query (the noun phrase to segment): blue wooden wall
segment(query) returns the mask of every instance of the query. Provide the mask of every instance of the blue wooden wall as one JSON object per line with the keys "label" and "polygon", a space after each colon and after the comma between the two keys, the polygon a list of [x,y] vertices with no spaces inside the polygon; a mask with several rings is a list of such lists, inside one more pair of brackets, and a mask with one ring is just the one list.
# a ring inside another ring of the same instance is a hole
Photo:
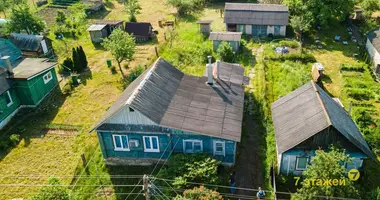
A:
{"label": "blue wooden wall", "polygon": [[[200,140],[203,142],[203,153],[208,153],[212,157],[224,163],[229,164],[233,164],[235,161],[236,145],[235,141],[226,140],[213,137],[200,135],[187,132],[177,131],[173,131],[173,134],[153,133],[132,133],[126,132],[124,133],[98,132],[98,136],[104,158],[117,157],[121,158],[152,159],[159,159],[163,153],[163,159],[167,159],[170,152],[174,147],[173,153],[183,153],[183,140],[189,139]],[[127,135],[129,140],[139,140],[139,146],[136,148],[130,147],[130,151],[114,151],[114,145],[112,136],[113,134],[118,135]],[[155,153],[153,152],[144,152],[143,140],[143,136],[158,136],[159,140],[159,146],[160,152]],[[225,156],[213,156],[213,140],[224,141],[225,143]]]}
{"label": "blue wooden wall", "polygon": [[[297,170],[296,169],[296,158],[299,157],[310,157],[309,162],[309,164],[311,160],[315,155],[315,150],[306,151],[301,149],[292,149],[290,150],[285,152],[281,155],[280,172],[281,173],[285,175],[291,175],[291,174],[301,176],[303,171]],[[360,152],[347,152],[348,155],[353,159],[351,163],[346,163],[346,169],[349,170],[353,168],[354,168],[358,169],[362,167],[362,163],[361,159],[364,159],[368,157],[364,154]]]}

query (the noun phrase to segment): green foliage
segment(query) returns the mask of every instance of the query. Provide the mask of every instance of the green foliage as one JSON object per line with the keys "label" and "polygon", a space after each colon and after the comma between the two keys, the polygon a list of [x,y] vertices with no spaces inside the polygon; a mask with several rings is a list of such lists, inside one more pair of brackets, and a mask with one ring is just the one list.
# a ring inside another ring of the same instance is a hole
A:
{"label": "green foliage", "polygon": [[10,8],[11,4],[11,1],[9,0],[0,0],[0,12],[4,12],[3,13],[6,19],[7,15],[6,17],[6,11]]}
{"label": "green foliage", "polygon": [[380,199],[380,187],[379,187],[377,188],[376,188],[370,191],[368,195],[368,199],[371,200],[376,200]]}
{"label": "green foliage", "polygon": [[58,10],[56,16],[56,20],[55,18],[56,23],[63,24],[64,24],[67,18],[64,12],[60,10]]}
{"label": "green foliage", "polygon": [[290,24],[292,27],[295,33],[300,34],[297,36],[301,37],[300,33],[301,34],[303,32],[308,32],[311,26],[311,21],[308,19],[307,19],[301,15],[302,16],[293,16],[290,20]]}
{"label": "green foliage", "polygon": [[[354,186],[352,182],[346,177],[347,173],[345,167],[340,163],[351,162],[351,160],[347,154],[344,151],[331,147],[328,152],[321,150],[317,150],[314,158],[312,158],[312,164],[303,172],[303,176],[305,179],[302,183],[302,188],[298,189],[296,195],[292,199],[312,200],[320,198],[313,197],[313,195],[332,196],[338,197],[357,198],[359,194],[358,190]],[[345,185],[340,185],[331,187],[327,185],[318,186],[310,184],[307,184],[307,182],[312,180],[316,180],[318,179],[339,179],[337,180],[345,179]]]}
{"label": "green foliage", "polygon": [[128,0],[125,4],[127,11],[129,15],[129,21],[134,22],[138,21],[136,19],[136,15],[141,13],[141,9],[142,9],[139,3],[139,0]]}
{"label": "green foliage", "polygon": [[133,58],[133,56],[135,52],[136,43],[135,42],[135,38],[127,33],[120,29],[117,29],[113,31],[111,35],[102,42],[102,46],[106,49],[109,50],[117,62],[122,75],[125,78],[123,71],[121,67],[121,62],[126,61],[128,64]]}
{"label": "green foliage", "polygon": [[134,68],[130,70],[130,73],[128,77],[127,78],[128,82],[132,83],[131,82],[133,81],[145,71],[145,67],[141,66],[143,65],[139,65]]}
{"label": "green foliage", "polygon": [[177,196],[174,200],[215,200],[221,200],[224,198],[219,193],[213,190],[208,189],[203,186],[199,186],[201,187],[195,187],[192,189],[185,190],[183,193],[183,196]]}
{"label": "green foliage", "polygon": [[75,71],[74,66],[73,60],[72,59],[68,57],[69,58],[67,58],[63,61],[61,65],[64,65],[59,68],[59,73],[62,74],[66,73],[69,74]]}
{"label": "green foliage", "polygon": [[350,97],[357,100],[368,100],[375,97],[372,91],[367,89],[357,88],[347,88],[346,91],[349,97]]}
{"label": "green foliage", "polygon": [[199,12],[203,10],[204,8],[204,1],[202,0],[167,0],[167,3],[171,6],[176,8],[177,10],[178,15],[182,16],[190,14],[195,12]]}
{"label": "green foliage", "polygon": [[62,89],[62,93],[65,94],[70,94],[74,88],[74,84],[72,79],[71,76],[65,85]]}
{"label": "green foliage", "polygon": [[37,15],[36,14],[31,12],[27,4],[22,4],[13,7],[11,13],[9,20],[10,20],[6,25],[8,32],[15,32],[20,33],[24,31],[28,34],[38,34],[41,32],[43,32],[46,26],[45,22]]}
{"label": "green foliage", "polygon": [[49,186],[42,188],[38,194],[34,196],[33,196],[32,200],[68,200],[70,199],[68,189],[64,187],[58,186],[59,184],[60,186],[60,182],[57,178],[51,177],[50,177],[48,181]]}
{"label": "green foliage", "polygon": [[112,74],[116,74],[117,72],[116,67],[114,66],[110,66],[109,69],[110,70]]}
{"label": "green foliage", "polygon": [[364,72],[364,70],[365,70],[363,66],[356,66],[352,65],[342,64],[341,66],[341,70],[348,71],[353,71]]}
{"label": "green foliage", "polygon": [[14,146],[15,146],[19,143],[20,139],[20,135],[18,134],[12,134],[11,136],[10,134],[9,140],[10,138],[10,143]]}
{"label": "green foliage", "polygon": [[297,48],[300,46],[298,42],[293,40],[282,40],[279,42],[279,46],[284,46],[296,49]]}
{"label": "green foliage", "polygon": [[53,28],[54,32],[55,35],[62,34],[66,37],[76,39],[77,35],[81,35],[86,29],[87,20],[87,16],[83,10],[84,8],[82,4],[73,4],[73,5],[69,7],[70,12],[68,13],[72,13],[68,16],[66,16],[64,12],[60,11],[58,11],[56,18],[56,23]]}
{"label": "green foliage", "polygon": [[203,154],[177,154],[173,155],[169,158],[168,165],[164,168],[163,168],[157,176],[175,180],[173,183],[174,187],[181,188],[188,188],[187,182],[194,182],[212,184],[218,184],[220,180],[217,175],[217,169],[221,162],[211,158],[207,155]]}
{"label": "green foliage", "polygon": [[73,47],[72,49],[72,53],[73,69],[74,69],[73,72],[80,72],[81,70],[81,65],[79,55],[76,48]]}
{"label": "green foliage", "polygon": [[359,4],[362,9],[364,10],[363,14],[367,17],[370,18],[374,11],[375,12],[377,11],[380,10],[380,1],[376,0],[361,0]]}
{"label": "green foliage", "polygon": [[223,41],[219,46],[216,53],[217,53],[218,59],[220,59],[225,62],[230,62],[231,64],[234,60],[234,56],[235,56],[232,48],[227,41]]}
{"label": "green foliage", "polygon": [[0,137],[0,151],[6,151],[10,148],[16,146],[20,141],[20,135],[18,134],[13,134],[9,136],[7,135]]}

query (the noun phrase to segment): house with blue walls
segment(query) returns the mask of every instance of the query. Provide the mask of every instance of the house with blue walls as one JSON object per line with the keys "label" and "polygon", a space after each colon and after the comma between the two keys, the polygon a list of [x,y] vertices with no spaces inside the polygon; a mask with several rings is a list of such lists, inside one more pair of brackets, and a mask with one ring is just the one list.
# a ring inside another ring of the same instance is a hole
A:
{"label": "house with blue walls", "polygon": [[364,159],[372,159],[377,160],[375,155],[369,147],[355,123],[340,103],[331,98],[324,90],[315,83],[311,81],[273,103],[271,106],[276,142],[279,173],[286,175],[302,175],[303,170],[306,170],[312,159],[315,155],[315,150],[322,149],[327,150],[332,144],[344,149],[353,161],[345,164],[347,170],[354,168],[358,169],[362,168]]}
{"label": "house with blue walls", "polygon": [[189,154],[194,153],[206,153],[227,165],[233,165],[235,161],[237,143],[240,143],[244,101],[244,68],[239,65],[221,62],[207,64],[206,76],[199,77],[185,74],[160,57],[155,63],[129,85],[117,100],[102,117],[98,123],[94,125],[91,131],[96,130],[103,156],[107,164],[146,165],[165,160],[172,154],[179,153]]}

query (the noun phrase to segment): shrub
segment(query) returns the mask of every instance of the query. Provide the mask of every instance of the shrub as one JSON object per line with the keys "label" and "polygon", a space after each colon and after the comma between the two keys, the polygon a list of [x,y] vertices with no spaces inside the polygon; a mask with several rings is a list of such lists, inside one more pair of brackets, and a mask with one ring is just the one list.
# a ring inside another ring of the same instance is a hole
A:
{"label": "shrub", "polygon": [[62,68],[62,72],[60,72],[61,70],[59,70],[59,74],[60,73],[67,73],[69,74],[73,72],[74,70],[75,72],[74,67],[74,65],[72,59],[70,58],[66,58],[62,63],[61,65],[64,65],[60,67]]}
{"label": "shrub", "polygon": [[279,43],[280,46],[284,46],[293,48],[297,48],[299,47],[299,43],[297,41],[287,40],[281,40]]}
{"label": "shrub", "polygon": [[116,67],[114,66],[110,66],[109,68],[112,74],[116,74],[117,72]]}
{"label": "shrub", "polygon": [[32,200],[68,200],[70,199],[68,190],[64,187],[58,186],[56,185],[60,185],[60,181],[57,179],[53,177],[50,177],[48,181],[48,184],[51,186],[47,186],[41,189],[39,193],[32,197]]}
{"label": "shrub", "polygon": [[368,100],[375,97],[372,91],[367,89],[361,89],[351,88],[347,88],[346,91],[349,97],[350,97],[357,100]]}
{"label": "shrub", "polygon": [[192,189],[185,190],[183,193],[183,198],[182,196],[178,196],[173,200],[189,200],[187,199],[196,200],[206,200],[204,199],[211,200],[222,200],[223,198],[224,197],[217,192],[213,190],[208,189],[203,186],[199,186]]}
{"label": "shrub", "polygon": [[234,53],[231,46],[230,46],[228,42],[223,41],[219,46],[217,50],[217,52],[218,58],[225,62],[233,62],[234,58]]}
{"label": "shrub", "polygon": [[0,150],[2,151],[6,151],[10,146],[10,141],[8,139],[4,138],[0,138]]}
{"label": "shrub", "polygon": [[130,69],[130,73],[128,77],[127,78],[128,81],[131,82],[133,81],[145,71],[145,67],[143,67],[143,66],[139,64],[139,65],[131,70]]}
{"label": "shrub", "polygon": [[71,92],[74,88],[74,84],[72,79],[71,78],[67,81],[66,85],[62,88],[62,93],[65,94],[70,94]]}
{"label": "shrub", "polygon": [[15,146],[19,143],[20,139],[20,135],[16,134],[12,134],[9,138],[10,139],[10,143],[14,146]]}
{"label": "shrub", "polygon": [[55,21],[60,24],[66,23],[65,22],[67,17],[66,16],[64,12],[59,10],[57,12]]}
{"label": "shrub", "polygon": [[344,64],[341,65],[341,70],[347,71],[351,71],[364,72],[364,67],[362,66],[356,66]]}

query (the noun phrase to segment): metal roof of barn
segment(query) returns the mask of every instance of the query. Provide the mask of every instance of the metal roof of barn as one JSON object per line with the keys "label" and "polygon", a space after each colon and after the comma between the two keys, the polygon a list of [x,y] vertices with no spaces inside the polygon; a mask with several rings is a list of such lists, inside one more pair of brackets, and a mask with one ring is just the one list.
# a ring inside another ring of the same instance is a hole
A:
{"label": "metal roof of barn", "polygon": [[9,35],[9,40],[18,48],[23,51],[36,51],[40,48],[41,44],[41,42],[44,38],[44,36],[40,35],[32,35],[16,33],[11,33],[10,37]]}
{"label": "metal roof of barn", "polygon": [[209,38],[209,40],[213,40],[230,41],[240,41],[241,39],[242,33],[240,32],[211,32]]}
{"label": "metal roof of barn", "polygon": [[[109,129],[124,127],[119,124],[105,124],[105,122],[120,111],[126,106],[128,106],[138,111],[154,122],[159,126],[206,135],[214,137],[222,138],[239,142],[241,138],[241,130],[243,114],[244,98],[244,87],[240,84],[235,83],[223,80],[217,80],[212,87],[206,84],[208,77],[199,77],[185,74],[160,57],[156,62],[134,81],[128,87],[100,120],[92,129],[104,130],[104,125]],[[238,70],[243,76],[244,71]]]}
{"label": "metal roof of barn", "polygon": [[376,157],[370,149],[355,123],[341,105],[334,101],[325,91],[312,81],[311,81],[273,103],[272,104],[272,117],[274,125],[278,153],[282,153],[289,150],[323,130],[331,126],[332,126],[352,143],[369,157],[376,160]]}
{"label": "metal roof of barn", "polygon": [[225,3],[224,23],[229,24],[241,24],[264,25],[288,25],[289,18],[289,14],[288,7],[284,5],[272,4],[262,4],[240,3]]}
{"label": "metal roof of barn", "polygon": [[377,27],[377,28],[371,31],[367,34],[367,37],[370,41],[374,47],[377,51],[378,52],[380,53],[380,27]]}
{"label": "metal roof of barn", "polygon": [[89,31],[99,31],[103,29],[108,25],[106,24],[93,24],[86,30]]}

